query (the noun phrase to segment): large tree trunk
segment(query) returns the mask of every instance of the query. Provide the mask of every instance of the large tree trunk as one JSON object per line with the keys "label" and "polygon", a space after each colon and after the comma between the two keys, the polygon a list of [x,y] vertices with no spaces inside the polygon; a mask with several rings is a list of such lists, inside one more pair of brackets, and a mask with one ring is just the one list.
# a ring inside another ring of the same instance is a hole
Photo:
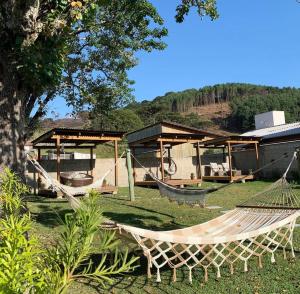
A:
{"label": "large tree trunk", "polygon": [[13,67],[11,61],[0,60],[0,166],[7,166],[18,174],[22,178],[24,178],[25,172],[25,155],[24,151],[25,139],[25,125],[23,101],[24,101],[24,92],[22,89],[21,82],[16,70]]}

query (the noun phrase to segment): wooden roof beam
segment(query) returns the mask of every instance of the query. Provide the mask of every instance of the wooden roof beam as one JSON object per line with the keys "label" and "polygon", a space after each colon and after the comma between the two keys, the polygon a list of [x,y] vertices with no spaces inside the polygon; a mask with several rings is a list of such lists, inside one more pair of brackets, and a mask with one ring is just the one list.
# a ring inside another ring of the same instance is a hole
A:
{"label": "wooden roof beam", "polygon": [[230,140],[226,142],[229,142],[227,143],[236,144],[258,144],[259,142],[260,141],[254,140],[247,140],[243,141],[235,140]]}
{"label": "wooden roof beam", "polygon": [[53,135],[52,134],[51,139],[55,139],[59,138],[62,140],[82,141],[88,141],[92,142],[99,141],[119,141],[123,140],[119,137],[105,136],[98,137],[88,136],[79,136],[61,135]]}
{"label": "wooden roof beam", "polygon": [[178,143],[193,143],[202,142],[199,140],[195,139],[191,139],[175,138],[158,138],[157,141],[159,142]]}

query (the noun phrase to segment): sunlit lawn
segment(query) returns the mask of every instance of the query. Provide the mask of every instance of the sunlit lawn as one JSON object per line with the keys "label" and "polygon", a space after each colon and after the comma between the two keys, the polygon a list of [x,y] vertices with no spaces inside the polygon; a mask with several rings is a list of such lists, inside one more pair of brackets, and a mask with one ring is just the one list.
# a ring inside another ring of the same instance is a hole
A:
{"label": "sunlit lawn", "polygon": [[[117,278],[115,283],[111,288],[102,290],[93,285],[74,284],[70,293],[300,293],[300,228],[296,228],[295,235],[296,259],[292,259],[288,254],[288,260],[283,260],[281,251],[276,252],[276,265],[270,263],[270,256],[266,256],[263,261],[264,269],[258,269],[256,259],[251,262],[248,273],[244,273],[242,263],[236,270],[235,275],[230,275],[226,266],[221,270],[222,278],[217,280],[215,271],[209,272],[209,282],[203,283],[203,271],[199,268],[193,275],[193,284],[188,283],[186,268],[179,271],[176,283],[172,283],[172,271],[167,268],[162,272],[162,283],[155,283],[155,276],[149,281],[146,276],[146,262],[144,258],[140,258],[140,266],[133,273]],[[236,184],[209,195],[207,206],[222,206],[218,209],[204,209],[197,207],[192,208],[186,205],[179,206],[175,203],[171,203],[165,198],[159,196],[158,190],[154,189],[136,188],[136,202],[129,202],[127,188],[120,188],[118,195],[113,196],[107,195],[99,197],[99,204],[102,208],[104,216],[118,222],[145,228],[160,230],[175,229],[197,224],[208,220],[220,215],[225,211],[231,209],[237,204],[243,202],[256,192],[270,184],[269,182],[256,181],[243,184]],[[68,203],[64,200],[49,199],[33,196],[27,204],[35,220],[34,233],[38,235],[42,243],[46,244],[52,241],[61,227],[59,219],[66,213],[72,212]],[[211,183],[205,183],[204,186],[218,185]],[[133,244],[128,244],[132,248]]]}

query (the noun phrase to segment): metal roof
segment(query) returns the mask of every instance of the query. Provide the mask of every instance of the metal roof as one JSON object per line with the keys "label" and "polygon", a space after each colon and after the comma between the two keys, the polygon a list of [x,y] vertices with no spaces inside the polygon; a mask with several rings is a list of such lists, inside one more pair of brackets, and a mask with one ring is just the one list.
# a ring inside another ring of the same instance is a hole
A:
{"label": "metal roof", "polygon": [[282,138],[294,135],[300,135],[300,122],[294,122],[296,123],[292,123],[275,126],[266,128],[259,129],[251,131],[241,134],[241,136],[246,136],[261,137],[263,140],[268,139]]}

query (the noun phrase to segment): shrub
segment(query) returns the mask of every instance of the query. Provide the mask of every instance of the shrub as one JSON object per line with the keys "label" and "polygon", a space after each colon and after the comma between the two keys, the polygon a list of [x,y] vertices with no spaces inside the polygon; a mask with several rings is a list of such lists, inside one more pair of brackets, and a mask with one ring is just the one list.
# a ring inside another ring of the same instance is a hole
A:
{"label": "shrub", "polygon": [[24,209],[21,198],[21,195],[27,192],[27,187],[21,183],[13,172],[6,168],[0,179],[0,197],[2,213],[1,212],[0,227],[0,293],[29,293],[31,292],[42,293],[46,285],[44,278],[44,271],[38,266],[41,261],[40,251],[38,249],[38,244],[37,239],[33,237],[28,240],[27,234],[32,224],[29,213],[23,213]]}
{"label": "shrub", "polygon": [[[10,169],[6,169],[1,177],[0,192],[2,215],[0,222],[0,293],[65,293],[71,284],[76,280],[91,279],[101,284],[102,288],[113,281],[112,276],[132,270],[136,258],[129,259],[127,252],[121,254],[117,249],[117,243],[112,232],[102,232],[99,244],[95,248],[94,243],[96,234],[98,234],[102,219],[101,211],[96,203],[96,192],[91,192],[88,198],[84,199],[79,209],[65,216],[63,229],[54,245],[47,248],[39,248],[38,240],[34,236],[27,237],[32,225],[30,214],[23,208],[22,195],[27,192],[27,189]],[[100,261],[96,265],[90,258],[92,254],[100,254]],[[109,253],[115,256],[110,263],[107,258]]]}

